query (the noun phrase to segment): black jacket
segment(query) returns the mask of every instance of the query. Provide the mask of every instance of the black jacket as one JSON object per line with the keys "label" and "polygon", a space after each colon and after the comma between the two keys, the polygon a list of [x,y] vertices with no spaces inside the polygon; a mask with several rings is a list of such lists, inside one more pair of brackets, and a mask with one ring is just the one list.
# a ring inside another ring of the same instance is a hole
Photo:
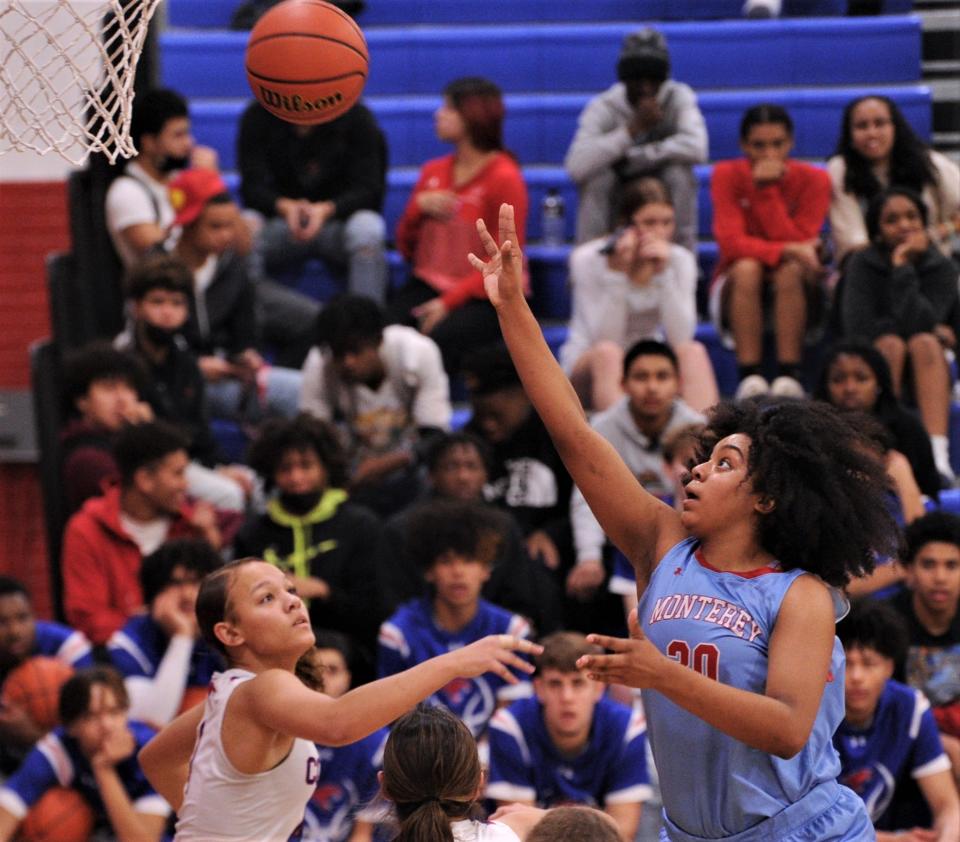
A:
{"label": "black jacket", "polygon": [[298,576],[311,576],[324,580],[331,589],[327,600],[311,600],[309,608],[312,623],[316,626],[343,632],[352,636],[362,645],[372,651],[375,645],[380,623],[386,616],[378,586],[384,556],[382,526],[373,512],[348,500],[345,492],[339,489],[328,489],[314,508],[302,516],[293,515],[285,510],[278,499],[271,500],[265,513],[247,520],[234,541],[234,557],[256,556]]}
{"label": "black jacket", "polygon": [[336,205],[335,219],[345,220],[356,211],[365,209],[379,212],[383,204],[387,166],[386,141],[373,115],[365,105],[359,103],[337,119],[312,127],[308,134],[300,136],[294,126],[270,114],[254,101],[242,115],[238,139],[238,165],[241,176],[241,190],[244,204],[269,217],[276,216],[275,203],[279,197],[307,199],[311,201],[333,201]]}

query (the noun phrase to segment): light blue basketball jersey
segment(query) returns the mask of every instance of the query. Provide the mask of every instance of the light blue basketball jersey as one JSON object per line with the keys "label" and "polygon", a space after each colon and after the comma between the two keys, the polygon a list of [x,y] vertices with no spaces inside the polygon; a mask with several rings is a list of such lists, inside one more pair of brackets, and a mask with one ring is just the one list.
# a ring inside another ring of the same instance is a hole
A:
{"label": "light blue basketball jersey", "polygon": [[[824,810],[824,787],[836,787],[839,799],[842,789],[836,781],[841,766],[831,738],[844,716],[844,651],[835,638],[829,674],[824,676],[825,686],[820,708],[807,744],[795,757],[785,760],[753,748],[717,730],[654,690],[643,690],[642,697],[648,720],[648,734],[660,780],[665,814],[672,825],[694,837],[722,838],[742,833],[776,815],[817,789],[819,795],[812,818]],[[639,604],[639,621],[646,637],[668,656],[725,684],[762,695],[766,687],[769,643],[784,595],[803,571],[765,568],[744,575],[711,569],[699,555],[696,539],[687,539],[672,547],[659,563]]]}

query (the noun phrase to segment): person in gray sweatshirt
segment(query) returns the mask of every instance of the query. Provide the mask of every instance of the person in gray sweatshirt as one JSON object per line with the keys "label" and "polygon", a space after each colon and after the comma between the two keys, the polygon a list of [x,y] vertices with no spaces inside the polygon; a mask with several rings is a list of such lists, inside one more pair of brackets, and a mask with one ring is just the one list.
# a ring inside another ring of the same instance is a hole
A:
{"label": "person in gray sweatshirt", "polygon": [[[643,340],[634,344],[624,356],[623,381],[624,397],[607,410],[594,416],[590,425],[609,441],[643,487],[652,494],[666,498],[673,494],[674,486],[661,447],[662,436],[678,427],[705,422],[704,416],[692,409],[679,398],[680,382],[677,357],[669,346],[655,340]],[[570,508],[576,562],[567,579],[567,592],[576,598],[589,599],[603,582],[605,574],[603,561],[606,536],[579,489],[574,486]]]}
{"label": "person in gray sweatshirt", "polygon": [[649,27],[626,36],[617,65],[618,82],[590,100],[578,119],[578,127],[563,164],[579,192],[575,239],[579,244],[612,231],[619,192],[623,185],[643,176],[657,175],[669,188],[678,219],[675,241],[696,255],[697,239],[697,184],[693,166],[708,160],[708,140],[705,122],[692,88],[669,78],[670,62],[665,39],[661,33]]}

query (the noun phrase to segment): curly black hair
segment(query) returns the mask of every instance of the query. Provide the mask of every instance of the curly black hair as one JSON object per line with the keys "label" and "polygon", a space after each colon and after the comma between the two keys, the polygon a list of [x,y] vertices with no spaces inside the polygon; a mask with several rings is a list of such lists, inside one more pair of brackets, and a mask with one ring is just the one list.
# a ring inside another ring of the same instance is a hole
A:
{"label": "curly black hair", "polygon": [[207,541],[200,539],[182,538],[167,541],[142,561],[139,576],[145,605],[151,605],[156,598],[171,585],[174,571],[178,567],[196,575],[198,581],[222,565],[223,560]]}
{"label": "curly black hair", "polygon": [[766,402],[719,403],[711,412],[700,445],[700,459],[706,459],[719,440],[740,432],[751,439],[746,469],[754,491],[774,501],[774,510],[759,519],[758,538],[761,547],[777,559],[784,570],[803,569],[840,588],[852,577],[864,575],[874,568],[876,553],[891,554],[897,545],[896,526],[885,503],[886,476],[884,467],[849,421],[826,403],[785,400]]}
{"label": "curly black hair", "polygon": [[836,632],[845,650],[853,648],[869,648],[890,659],[899,667],[906,659],[909,642],[909,636],[902,617],[892,606],[870,599],[862,599],[854,602],[848,615],[837,624]]}
{"label": "curly black hair", "polygon": [[336,358],[370,345],[379,346],[382,340],[384,325],[384,314],[379,304],[369,297],[342,293],[333,297],[317,315],[314,332],[314,342],[319,348],[328,347]]}
{"label": "curly black hair", "polygon": [[292,451],[314,451],[327,473],[329,487],[342,487],[346,484],[348,467],[347,457],[336,430],[332,425],[302,412],[293,419],[273,419],[264,423],[248,451],[247,462],[263,479],[266,489],[270,490],[274,485],[274,475],[285,453]]}
{"label": "curly black hair", "polygon": [[470,394],[481,396],[517,389],[523,390],[522,383],[508,350],[501,341],[472,350],[464,356],[461,367],[463,376]]}
{"label": "curly black hair", "polygon": [[478,503],[455,500],[439,499],[422,504],[411,512],[406,532],[406,551],[426,571],[447,553],[453,553],[488,564],[492,564],[503,539],[503,522],[498,512]]}
{"label": "curly black hair", "polygon": [[88,394],[91,386],[98,381],[123,381],[140,395],[148,377],[143,366],[138,358],[131,354],[117,349],[105,340],[98,340],[90,343],[68,354],[64,361],[64,374],[63,401],[65,414],[77,414],[76,401]]}
{"label": "curly black hair", "polygon": [[905,529],[900,557],[901,562],[906,565],[912,564],[923,546],[929,543],[934,542],[952,544],[960,548],[960,517],[943,511],[933,511],[910,523]]}
{"label": "curly black hair", "polygon": [[471,433],[463,430],[449,433],[440,433],[431,440],[424,459],[424,463],[429,473],[434,472],[448,453],[456,447],[473,448],[478,454],[489,475],[492,470],[491,466],[492,458],[490,447],[486,441]]}

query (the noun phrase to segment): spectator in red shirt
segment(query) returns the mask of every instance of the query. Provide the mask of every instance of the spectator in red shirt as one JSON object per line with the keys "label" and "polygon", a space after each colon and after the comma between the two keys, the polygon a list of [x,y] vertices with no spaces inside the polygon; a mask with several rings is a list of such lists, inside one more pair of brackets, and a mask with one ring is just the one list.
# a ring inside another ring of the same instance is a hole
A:
{"label": "spectator in red shirt", "polygon": [[496,341],[501,334],[495,313],[485,295],[481,274],[470,266],[466,256],[482,249],[475,222],[481,217],[490,230],[496,230],[500,205],[507,202],[515,207],[520,247],[524,245],[528,198],[522,173],[514,157],[504,149],[502,133],[504,107],[499,87],[484,78],[462,78],[449,83],[444,92],[444,101],[434,116],[437,138],[454,146],[454,153],[426,162],[397,228],[396,245],[411,266],[411,279],[395,294],[387,320],[417,326],[440,347],[448,374],[456,374],[463,350]]}
{"label": "spectator in red shirt", "polygon": [[[744,158],[718,163],[713,170],[711,190],[714,213],[713,231],[720,250],[720,258],[711,294],[711,313],[719,324],[732,333],[740,376],[738,399],[769,392],[783,396],[803,396],[800,373],[809,301],[815,300],[823,273],[818,236],[829,208],[831,187],[827,174],[813,166],[788,159],[793,146],[793,123],[785,109],[775,105],[759,105],[747,110],[741,121],[740,140]],[[771,385],[761,374],[765,288],[770,285],[772,292],[778,375]]]}
{"label": "spectator in red shirt", "polygon": [[187,504],[186,495],[187,442],[178,431],[159,421],[129,426],[118,435],[114,451],[121,482],[101,497],[90,498],[69,521],[65,532],[63,556],[64,608],[68,623],[85,634],[94,643],[103,643],[144,605],[139,578],[141,559],[174,537],[201,537],[218,550],[223,542],[220,526],[227,524],[208,503]]}

